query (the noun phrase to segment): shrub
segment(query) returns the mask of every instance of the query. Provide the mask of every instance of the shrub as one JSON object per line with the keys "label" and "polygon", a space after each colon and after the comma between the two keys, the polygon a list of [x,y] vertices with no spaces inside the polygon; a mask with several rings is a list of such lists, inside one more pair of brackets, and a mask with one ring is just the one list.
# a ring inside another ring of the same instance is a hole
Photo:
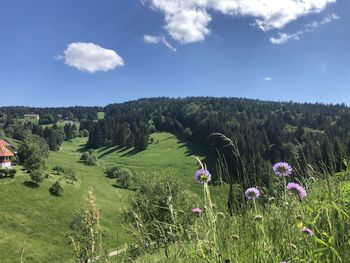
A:
{"label": "shrub", "polygon": [[34,183],[38,185],[43,181],[45,177],[45,173],[41,170],[37,169],[38,170],[33,170],[30,174],[31,179]]}
{"label": "shrub", "polygon": [[121,168],[117,177],[117,182],[121,187],[128,188],[132,187],[132,186],[134,183],[134,179],[133,175],[131,171],[125,168]]}
{"label": "shrub", "polygon": [[49,193],[50,191],[51,195],[57,196],[61,196],[63,191],[63,189],[59,181],[57,181],[49,188]]}
{"label": "shrub", "polygon": [[112,178],[112,179],[116,178],[120,175],[121,175],[123,169],[126,169],[124,168],[116,165],[116,166],[111,167],[106,170],[107,177]]}
{"label": "shrub", "polygon": [[54,170],[58,176],[59,175],[63,173],[65,173],[66,169],[64,167],[60,166],[56,166],[53,168],[53,172]]}
{"label": "shrub", "polygon": [[88,149],[88,152],[83,153],[80,159],[81,160],[87,165],[93,166],[97,164],[97,156],[94,150],[90,149],[89,151]]}
{"label": "shrub", "polygon": [[0,177],[9,177],[14,178],[17,171],[16,169],[0,169]]}
{"label": "shrub", "polygon": [[114,166],[112,167],[107,169],[106,171],[107,177],[114,179],[115,177],[117,180],[117,184],[122,187],[126,188],[130,188],[134,183],[134,178],[133,174],[129,169],[119,166]]}
{"label": "shrub", "polygon": [[65,173],[68,179],[72,180],[73,181],[77,181],[75,169],[74,171],[72,168],[68,168]]}
{"label": "shrub", "polygon": [[81,157],[80,160],[82,161],[86,161],[90,155],[88,152],[84,152]]}
{"label": "shrub", "polygon": [[97,156],[93,155],[90,155],[85,161],[86,166],[87,165],[94,166],[97,164]]}

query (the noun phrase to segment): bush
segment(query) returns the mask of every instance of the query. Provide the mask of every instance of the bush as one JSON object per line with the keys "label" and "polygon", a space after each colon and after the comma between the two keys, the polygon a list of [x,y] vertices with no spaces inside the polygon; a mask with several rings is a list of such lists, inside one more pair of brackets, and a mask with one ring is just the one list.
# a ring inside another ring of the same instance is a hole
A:
{"label": "bush", "polygon": [[108,177],[112,179],[116,178],[120,175],[121,171],[123,168],[120,166],[112,166],[114,167],[107,168],[106,172],[107,176]]}
{"label": "bush", "polygon": [[84,162],[84,164],[88,165],[93,166],[97,164],[97,156],[95,151],[91,149],[89,150],[87,151],[89,152],[84,152],[81,157],[80,160]]}
{"label": "bush", "polygon": [[61,195],[63,191],[63,189],[59,181],[56,181],[49,189],[49,193],[50,191],[51,195],[57,196],[61,196]]}
{"label": "bush", "polygon": [[31,179],[34,183],[38,185],[43,181],[45,177],[45,173],[41,170],[33,170],[30,174]]}
{"label": "bush", "polygon": [[121,167],[122,166],[114,166],[112,167],[107,169],[106,171],[107,177],[114,179],[115,178],[117,179],[117,183],[120,187],[129,188],[134,184],[134,178],[133,174],[129,169]]}
{"label": "bush", "polygon": [[82,161],[86,161],[90,155],[88,152],[84,152],[81,157],[80,160]]}
{"label": "bush", "polygon": [[121,168],[119,172],[119,174],[117,178],[117,185],[118,183],[121,187],[128,188],[132,187],[132,186],[134,183],[134,179],[133,175],[131,171],[125,168]]}
{"label": "bush", "polygon": [[0,169],[0,177],[9,177],[14,178],[17,171],[16,169]]}
{"label": "bush", "polygon": [[93,155],[90,155],[85,161],[86,166],[87,165],[94,166],[97,164],[97,156]]}
{"label": "bush", "polygon": [[59,175],[63,173],[65,173],[66,169],[64,167],[60,166],[56,166],[53,168],[53,172],[54,170],[58,176]]}
{"label": "bush", "polygon": [[68,168],[65,173],[68,179],[72,180],[73,181],[77,181],[75,170],[71,169],[73,168]]}

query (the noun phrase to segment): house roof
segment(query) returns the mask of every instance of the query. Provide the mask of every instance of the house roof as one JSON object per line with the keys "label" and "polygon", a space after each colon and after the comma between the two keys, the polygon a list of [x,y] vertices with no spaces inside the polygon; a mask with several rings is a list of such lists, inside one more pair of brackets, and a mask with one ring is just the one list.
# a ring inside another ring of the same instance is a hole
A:
{"label": "house roof", "polygon": [[10,157],[15,155],[9,150],[4,145],[0,144],[0,157]]}
{"label": "house roof", "polygon": [[31,113],[28,113],[24,114],[24,116],[39,116],[39,114]]}
{"label": "house roof", "polygon": [[1,146],[5,146],[6,147],[10,145],[9,143],[1,139],[0,140],[0,144]]}

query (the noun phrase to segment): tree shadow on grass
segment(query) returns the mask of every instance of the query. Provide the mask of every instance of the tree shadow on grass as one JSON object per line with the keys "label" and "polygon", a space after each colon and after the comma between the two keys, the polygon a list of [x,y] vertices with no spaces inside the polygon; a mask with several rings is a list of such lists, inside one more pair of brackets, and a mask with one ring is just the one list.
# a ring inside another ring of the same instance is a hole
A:
{"label": "tree shadow on grass", "polygon": [[14,176],[0,175],[0,180],[7,179],[12,179],[16,176]]}
{"label": "tree shadow on grass", "polygon": [[29,188],[34,189],[39,187],[40,186],[35,183],[31,181],[26,181],[22,184],[25,186]]}
{"label": "tree shadow on grass", "polygon": [[132,191],[136,191],[138,189],[134,188],[129,188],[123,187],[119,185],[115,184],[111,185],[116,188],[121,189]]}
{"label": "tree shadow on grass", "polygon": [[77,152],[83,153],[87,151],[88,151],[88,147],[85,145],[78,145],[80,146],[77,150]]}
{"label": "tree shadow on grass", "polygon": [[[208,148],[205,147],[205,146],[195,142],[190,141],[180,134],[175,134],[176,138],[179,140],[178,145],[180,145],[176,148],[180,149],[186,147],[187,150],[185,152],[186,156],[190,157],[192,156],[196,156],[205,157],[202,159],[202,163],[206,165],[207,167],[211,172],[213,175],[215,168],[215,157],[212,151],[212,149]],[[201,168],[199,166],[199,164],[197,168]]]}
{"label": "tree shadow on grass", "polygon": [[138,153],[142,152],[144,150],[141,150],[137,148],[131,148],[130,150],[122,155],[120,156],[123,157],[129,157],[137,154]]}
{"label": "tree shadow on grass", "polygon": [[[99,159],[110,154],[111,154],[115,152],[120,152],[118,151],[122,149],[125,147],[119,146],[115,146],[111,148],[107,151],[103,153],[98,157]],[[104,150],[108,149],[108,147],[105,149]]]}

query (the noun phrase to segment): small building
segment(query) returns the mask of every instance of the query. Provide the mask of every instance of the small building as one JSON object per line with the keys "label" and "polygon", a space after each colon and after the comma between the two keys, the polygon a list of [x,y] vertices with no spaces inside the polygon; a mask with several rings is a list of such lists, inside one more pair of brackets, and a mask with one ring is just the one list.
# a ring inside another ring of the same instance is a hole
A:
{"label": "small building", "polygon": [[5,141],[4,140],[0,140],[0,169],[11,168],[12,164],[12,160],[14,155],[8,148],[9,144]]}
{"label": "small building", "polygon": [[40,118],[41,117],[37,114],[33,113],[27,113],[25,114],[24,115],[24,119],[27,120],[39,120]]}

